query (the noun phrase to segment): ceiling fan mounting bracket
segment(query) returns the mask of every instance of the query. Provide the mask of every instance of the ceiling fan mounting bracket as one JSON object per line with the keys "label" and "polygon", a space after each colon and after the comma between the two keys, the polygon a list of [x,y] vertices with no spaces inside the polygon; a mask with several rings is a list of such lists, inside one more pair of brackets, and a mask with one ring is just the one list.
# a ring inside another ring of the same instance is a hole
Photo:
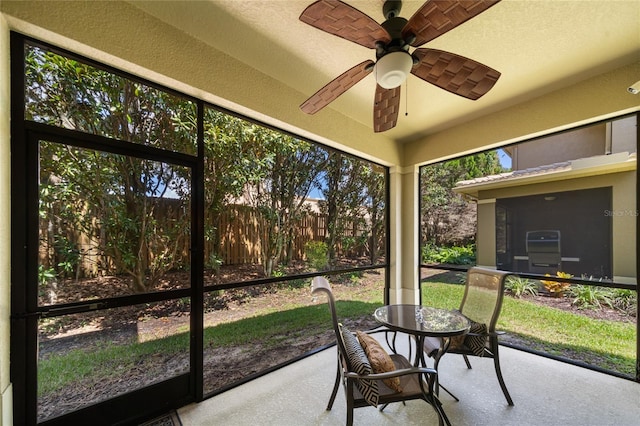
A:
{"label": "ceiling fan mounting bracket", "polygon": [[402,6],[402,1],[398,0],[386,0],[383,5],[383,16],[388,20],[395,17],[399,16]]}

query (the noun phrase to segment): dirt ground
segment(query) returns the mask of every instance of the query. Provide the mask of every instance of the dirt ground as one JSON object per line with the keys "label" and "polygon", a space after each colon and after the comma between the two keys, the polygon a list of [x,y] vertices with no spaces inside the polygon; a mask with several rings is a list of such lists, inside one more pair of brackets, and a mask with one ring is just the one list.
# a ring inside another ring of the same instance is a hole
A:
{"label": "dirt ground", "polygon": [[[172,302],[120,309],[107,315],[103,311],[42,321],[40,329],[39,359],[44,360],[55,354],[65,354],[74,349],[90,351],[110,345],[153,340],[189,330],[189,305]],[[189,351],[161,358],[155,356],[138,359],[120,374],[104,377],[92,376],[78,379],[73,386],[39,396],[39,419],[44,420],[180,373],[189,372]],[[204,353],[205,393],[216,391],[230,384],[334,341],[331,329],[321,331],[315,330],[290,336],[282,336],[281,344],[266,349],[257,344],[238,345],[231,350],[218,348],[211,342],[205,342]],[[295,289],[277,292],[277,286],[254,287],[237,290],[228,290],[206,298],[204,319],[205,327],[253,316],[257,312],[293,304],[324,303],[324,300],[312,300],[307,284]],[[122,294],[127,291],[125,278],[110,277],[65,283],[57,288],[55,296],[57,303],[79,299],[79,295],[95,294],[97,288],[101,296]],[[596,318],[618,321],[636,321],[633,317],[612,309],[592,310],[579,309],[572,305],[570,299],[539,296],[528,300]],[[338,280],[333,283],[335,292],[347,299],[351,293],[356,301],[357,293],[370,286],[379,287],[382,277],[376,270],[364,274],[356,285]],[[260,271],[254,267],[245,266],[233,268],[223,268],[218,274],[206,276],[207,285],[260,277]],[[427,270],[423,278],[446,282],[459,282],[459,274],[452,272]],[[160,285],[166,288],[185,286],[189,279],[188,273],[171,274],[170,279]],[[352,329],[367,329],[376,326],[373,317],[369,316],[344,323]],[[506,337],[506,341],[518,344],[528,343]],[[581,354],[567,354],[576,359]],[[595,361],[587,357],[586,362]],[[51,297],[45,292],[43,297]]]}
{"label": "dirt ground", "polygon": [[[42,320],[39,332],[39,360],[44,361],[55,355],[67,354],[74,350],[89,352],[109,346],[125,345],[137,342],[141,343],[185,332],[190,327],[189,304],[173,301],[118,309],[111,312],[100,311]],[[184,351],[172,356],[135,358],[129,367],[113,366],[114,370],[122,369],[121,374],[94,374],[78,378],[73,384],[56,391],[40,394],[38,400],[39,422],[149,384],[189,371],[188,339]],[[244,344],[229,348],[220,349],[212,342],[204,341],[204,393],[209,393],[335,341],[332,329],[322,330],[310,330],[289,336],[279,336],[282,342],[274,347],[264,348],[257,344]],[[278,306],[326,304],[325,300],[312,299],[308,283],[309,279],[298,288],[280,291],[277,284],[211,293],[205,297],[204,326],[208,327],[249,317],[266,310],[277,310]],[[127,294],[126,277],[103,277],[90,280],[60,283],[55,288],[55,301],[60,304],[94,296],[109,297]],[[205,286],[261,278],[260,270],[249,265],[234,268],[224,267],[219,273],[207,275]],[[380,286],[383,279],[378,271],[365,272],[357,287],[349,282],[334,282],[334,292],[348,295],[351,290],[360,291],[369,286]],[[175,273],[159,286],[163,288],[185,288],[189,280],[189,273]],[[362,319],[344,321],[345,325],[353,329],[368,329],[377,325],[371,316]],[[41,304],[49,301],[52,295],[50,290],[42,293]]]}

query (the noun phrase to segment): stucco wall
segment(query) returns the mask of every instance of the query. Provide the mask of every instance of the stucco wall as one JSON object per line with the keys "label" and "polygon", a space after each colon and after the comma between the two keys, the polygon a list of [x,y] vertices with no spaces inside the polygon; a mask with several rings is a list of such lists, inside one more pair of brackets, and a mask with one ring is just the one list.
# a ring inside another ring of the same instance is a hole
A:
{"label": "stucco wall", "polygon": [[635,117],[626,118],[614,121],[611,126],[611,153],[626,152],[637,152],[637,146],[636,142],[637,136],[637,121]]}
{"label": "stucco wall", "polygon": [[477,257],[476,262],[478,266],[492,267],[496,267],[496,230],[495,199],[485,199],[478,202],[477,213]]}
{"label": "stucco wall", "polygon": [[[636,256],[636,221],[638,213],[636,206],[637,189],[636,186],[636,172],[631,173],[621,173],[616,175],[612,180],[614,181],[612,198],[612,204],[613,208],[611,214],[605,213],[612,220],[613,258],[613,267],[614,279],[622,282],[631,283],[637,283]],[[630,194],[635,194],[635,196],[630,196]]]}
{"label": "stucco wall", "polygon": [[566,132],[535,140],[530,143],[523,143],[511,147],[512,157],[512,170],[519,170],[566,161],[612,153],[627,152],[636,152],[636,118],[630,117]]}
{"label": "stucco wall", "polygon": [[[419,244],[418,235],[419,216],[418,209],[418,198],[414,196],[418,192],[419,168],[415,167],[404,168],[394,167],[390,171],[390,261],[391,268],[390,291],[390,298],[389,303],[400,303],[415,304],[419,302],[419,295],[416,290],[418,285]],[[400,263],[413,266],[402,267]]]}
{"label": "stucco wall", "polygon": [[590,126],[586,128],[574,131],[562,133],[527,143],[516,145],[513,149],[514,154],[512,158],[512,170],[519,170],[566,161],[606,154],[605,153],[606,143],[606,134],[607,126],[604,124],[594,126]]}
{"label": "stucco wall", "polygon": [[[613,268],[614,278],[620,282],[635,283],[637,275],[636,266],[636,217],[638,213],[636,209],[636,171],[629,171],[581,178],[490,190],[479,192],[480,200],[489,200],[577,190],[604,187],[612,187],[612,212],[602,211],[603,215],[611,219],[613,244],[612,248]],[[495,254],[495,221],[493,227],[493,241],[478,238],[478,253],[482,256],[490,256],[490,252]],[[486,226],[491,220],[495,220],[495,210],[484,210],[478,209],[478,227]]]}

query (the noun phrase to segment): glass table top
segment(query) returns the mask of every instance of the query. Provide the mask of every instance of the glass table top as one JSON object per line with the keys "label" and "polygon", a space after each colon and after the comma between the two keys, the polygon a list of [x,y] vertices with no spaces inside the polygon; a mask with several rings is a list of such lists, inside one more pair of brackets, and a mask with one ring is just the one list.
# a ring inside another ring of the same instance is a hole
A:
{"label": "glass table top", "polygon": [[463,334],[469,331],[470,324],[468,319],[456,310],[450,310],[417,305],[404,305],[389,305],[378,308],[374,313],[374,318],[379,322],[394,330],[415,334],[421,334],[427,336],[436,336],[443,337]]}

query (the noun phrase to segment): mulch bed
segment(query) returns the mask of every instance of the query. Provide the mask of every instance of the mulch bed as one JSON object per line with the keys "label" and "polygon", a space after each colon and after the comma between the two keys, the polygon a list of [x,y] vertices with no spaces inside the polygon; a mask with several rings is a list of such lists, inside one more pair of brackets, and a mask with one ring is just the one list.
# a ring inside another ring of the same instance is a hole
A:
{"label": "mulch bed", "polygon": [[547,306],[555,308],[596,319],[624,322],[635,323],[636,318],[628,313],[623,311],[605,306],[603,306],[599,309],[582,308],[574,304],[572,298],[568,296],[562,297],[553,297],[543,294],[536,296],[529,296],[524,299],[529,300],[541,305]]}
{"label": "mulch bed", "polygon": [[[536,296],[527,295],[522,299],[542,305],[555,308],[596,319],[635,323],[636,317],[627,312],[605,306],[599,309],[591,309],[579,307],[573,303],[573,299],[567,296],[561,297],[553,297],[548,294],[541,293]],[[422,274],[422,278],[427,280],[455,284],[462,284],[464,280],[464,274],[457,272],[433,269],[423,269]]]}

